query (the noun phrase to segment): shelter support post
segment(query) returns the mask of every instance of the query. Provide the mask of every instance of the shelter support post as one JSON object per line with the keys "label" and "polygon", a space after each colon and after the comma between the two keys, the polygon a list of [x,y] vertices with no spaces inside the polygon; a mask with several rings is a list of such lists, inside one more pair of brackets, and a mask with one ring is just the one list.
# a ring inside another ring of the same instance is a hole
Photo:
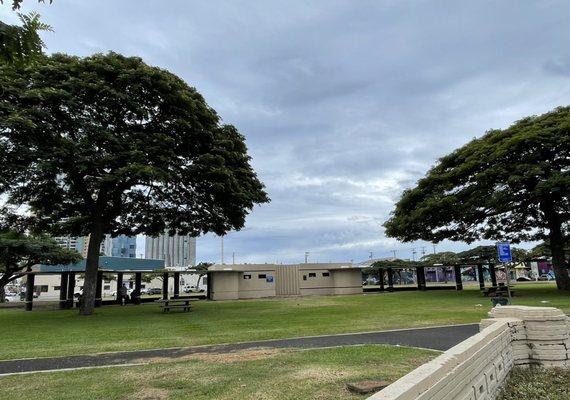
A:
{"label": "shelter support post", "polygon": [[102,303],[102,292],[103,274],[100,270],[97,274],[96,292],[95,297],[95,302],[94,306],[97,307],[101,307]]}
{"label": "shelter support post", "polygon": [[489,263],[489,269],[491,280],[492,285],[493,287],[497,287],[497,281],[495,265],[491,263],[490,265]]}
{"label": "shelter support post", "polygon": [[393,283],[393,269],[391,268],[387,268],[388,284],[388,291],[392,292],[394,290]]}
{"label": "shelter support post", "polygon": [[59,304],[59,308],[62,309],[66,309],[67,307],[67,292],[68,282],[69,272],[62,272],[60,278],[60,283]]}
{"label": "shelter support post", "polygon": [[463,290],[463,287],[461,273],[461,268],[459,265],[455,265],[454,268],[454,273],[456,286],[456,290]]}
{"label": "shelter support post", "polygon": [[75,272],[69,272],[67,291],[67,307],[68,309],[73,308],[75,284],[76,283],[75,278]]}
{"label": "shelter support post", "polygon": [[174,282],[173,283],[174,286],[173,291],[173,298],[179,298],[180,280],[180,272],[174,272],[173,277]]}
{"label": "shelter support post", "polygon": [[124,277],[123,272],[118,272],[117,275],[116,295],[116,303],[121,304],[123,299],[121,299],[121,294],[120,296],[122,285],[123,287],[123,279]]}
{"label": "shelter support post", "polygon": [[142,273],[140,272],[136,272],[135,275],[135,290],[134,288],[135,294],[136,294],[134,299],[133,300],[134,304],[140,304],[140,300],[142,287]]}
{"label": "shelter support post", "polygon": [[483,272],[483,266],[482,264],[478,264],[477,267],[477,272],[479,284],[481,290],[485,289],[485,284]]}
{"label": "shelter support post", "polygon": [[168,272],[164,272],[163,275],[163,279],[162,296],[163,300],[168,300],[168,286],[169,288],[168,282],[169,276]]}
{"label": "shelter support post", "polygon": [[26,284],[25,306],[25,310],[27,311],[31,311],[33,307],[34,284],[35,280],[35,274],[32,273],[27,275]]}
{"label": "shelter support post", "polygon": [[385,290],[384,283],[384,270],[383,268],[379,268],[378,271],[378,278],[381,292]]}
{"label": "shelter support post", "polygon": [[419,290],[426,290],[426,286],[425,269],[421,267],[417,267],[416,269],[417,281],[417,285]]}

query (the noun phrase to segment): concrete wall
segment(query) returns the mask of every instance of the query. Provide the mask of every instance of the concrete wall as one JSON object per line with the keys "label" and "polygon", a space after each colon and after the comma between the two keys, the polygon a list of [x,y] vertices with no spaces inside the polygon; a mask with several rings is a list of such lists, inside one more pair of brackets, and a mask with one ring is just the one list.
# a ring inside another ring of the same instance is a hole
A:
{"label": "concrete wall", "polygon": [[233,272],[228,272],[212,274],[213,278],[211,277],[212,288],[211,291],[211,298],[214,300],[237,300],[239,297],[238,293],[240,272],[232,271]]}
{"label": "concrete wall", "polygon": [[300,295],[329,295],[334,293],[334,280],[331,271],[319,269],[304,269],[299,272],[300,278]]}
{"label": "concrete wall", "polygon": [[246,271],[238,274],[238,295],[239,299],[247,299],[269,297],[273,297],[276,295],[275,286],[275,272],[272,270],[267,270],[263,271]]}
{"label": "concrete wall", "polygon": [[362,272],[358,270],[334,270],[332,274],[334,282],[334,290],[333,294],[339,295],[348,294],[358,294],[362,293]]}
{"label": "concrete wall", "polygon": [[539,364],[570,367],[570,326],[568,317],[558,309],[547,307],[507,306],[494,308],[490,313],[491,319],[482,320],[480,332],[406,375],[383,390],[367,399],[372,400],[493,400],[500,389],[513,365]]}

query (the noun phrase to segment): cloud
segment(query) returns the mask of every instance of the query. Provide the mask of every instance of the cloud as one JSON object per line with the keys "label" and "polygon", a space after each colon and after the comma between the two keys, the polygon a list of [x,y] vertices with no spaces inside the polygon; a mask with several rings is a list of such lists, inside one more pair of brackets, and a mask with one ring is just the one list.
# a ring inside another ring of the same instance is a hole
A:
{"label": "cloud", "polygon": [[[570,39],[565,18],[570,10],[570,3],[561,0],[537,2],[385,1],[171,1],[164,5],[150,0],[99,1],[95,2],[60,0],[50,5],[24,2],[25,9],[37,8],[56,31],[44,35],[49,50],[82,55],[110,50],[143,57],[149,63],[173,71],[199,90],[227,123],[234,124],[246,137],[254,165],[273,200],[270,204],[255,208],[248,219],[245,231],[231,233],[225,238],[226,262],[233,251],[238,262],[299,262],[308,250],[313,260],[326,261],[362,260],[372,250],[377,257],[389,256],[394,248],[401,257],[411,257],[411,247],[429,247],[426,243],[400,244],[385,237],[381,226],[403,189],[414,184],[440,157],[491,128],[501,128],[524,116],[542,113],[570,101],[570,54],[565,45]],[[198,240],[198,259],[218,261],[220,256],[220,239],[207,236]],[[465,245],[443,242],[438,249],[458,249]],[[0,8],[1,16],[7,15],[6,6]]]}

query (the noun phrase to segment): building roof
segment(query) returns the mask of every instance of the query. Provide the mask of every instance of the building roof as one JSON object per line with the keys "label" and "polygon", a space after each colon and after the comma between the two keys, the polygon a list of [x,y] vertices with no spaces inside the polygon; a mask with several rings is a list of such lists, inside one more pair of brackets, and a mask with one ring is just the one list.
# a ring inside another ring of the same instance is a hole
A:
{"label": "building roof", "polygon": [[300,264],[292,264],[288,265],[276,264],[216,264],[208,268],[208,272],[237,272],[260,271],[275,271],[277,267],[300,267],[300,270],[322,270],[353,269],[358,269],[359,267],[350,265],[352,263],[302,263]]}
{"label": "building roof", "polygon": [[[137,271],[151,272],[164,269],[165,267],[165,260],[132,258],[124,257],[119,257],[99,256],[99,269],[102,271],[113,271],[117,272],[134,271],[139,272]],[[39,272],[59,272],[66,271],[81,272],[85,271],[86,260],[84,259],[77,263],[64,265],[39,265]]]}

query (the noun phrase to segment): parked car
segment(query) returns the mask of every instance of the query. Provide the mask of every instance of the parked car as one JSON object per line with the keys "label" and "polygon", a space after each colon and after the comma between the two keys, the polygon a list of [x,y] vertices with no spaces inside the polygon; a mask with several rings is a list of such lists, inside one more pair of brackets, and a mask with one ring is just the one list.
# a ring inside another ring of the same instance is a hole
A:
{"label": "parked car", "polygon": [[553,279],[550,274],[541,274],[539,278],[537,279],[540,281],[548,281]]}
{"label": "parked car", "polygon": [[204,289],[199,287],[193,286],[186,286],[183,288],[183,292],[186,293],[198,293],[203,292],[206,290]]}
{"label": "parked car", "polygon": [[162,294],[162,289],[160,288],[151,288],[147,289],[147,294],[154,295],[158,294]]}
{"label": "parked car", "polygon": [[20,301],[20,296],[16,294],[7,294],[5,297],[5,302],[8,303],[13,302]]}
{"label": "parked car", "polygon": [[[127,295],[130,296],[134,289],[127,289]],[[115,291],[112,292],[112,297],[116,297],[117,296],[117,292]]]}

